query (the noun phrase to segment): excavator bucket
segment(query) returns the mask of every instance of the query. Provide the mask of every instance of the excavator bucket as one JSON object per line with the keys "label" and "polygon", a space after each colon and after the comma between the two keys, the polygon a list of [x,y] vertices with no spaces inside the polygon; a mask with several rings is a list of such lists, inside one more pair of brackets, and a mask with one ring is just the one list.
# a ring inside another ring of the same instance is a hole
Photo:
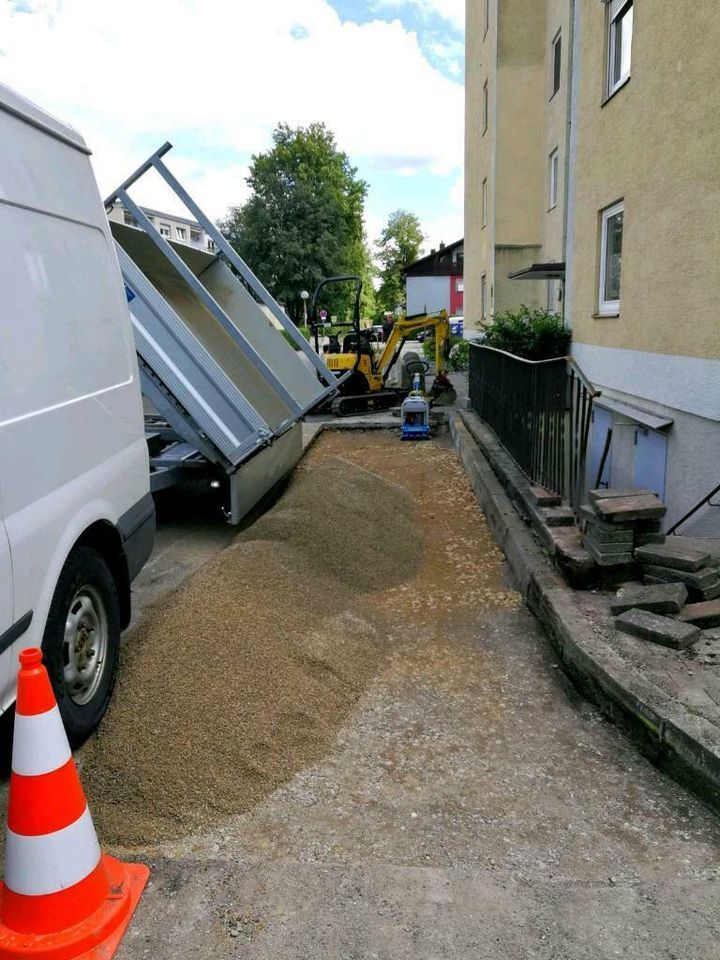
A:
{"label": "excavator bucket", "polygon": [[456,401],[457,397],[456,391],[450,380],[446,377],[437,377],[434,381],[430,391],[430,398],[433,406],[445,406],[450,405]]}

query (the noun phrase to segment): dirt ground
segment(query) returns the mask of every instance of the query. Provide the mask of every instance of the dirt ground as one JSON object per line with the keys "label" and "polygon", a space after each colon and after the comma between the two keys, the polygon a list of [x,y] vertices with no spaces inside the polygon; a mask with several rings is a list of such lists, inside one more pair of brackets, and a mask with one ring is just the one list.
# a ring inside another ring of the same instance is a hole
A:
{"label": "dirt ground", "polygon": [[240,815],[226,818],[209,831],[131,851],[153,865],[153,878],[118,956],[120,960],[187,958],[441,960],[452,958],[588,960],[633,956],[634,960],[715,960],[720,954],[720,827],[713,814],[654,768],[567,685],[534,621],[520,604],[452,451],[442,445],[400,445],[395,435],[324,435],[301,468],[312,472],[338,456],[408,490],[424,540],[419,565],[404,582],[354,598],[370,610],[386,651],[323,755]]}
{"label": "dirt ground", "polygon": [[[232,550],[277,554],[279,566],[257,596],[278,613],[301,602],[297,592],[280,596],[279,580],[290,550],[306,618],[308,597],[316,615],[304,639],[302,622],[288,642],[313,647],[321,656],[302,659],[293,680],[308,712],[313,696],[329,696],[318,680],[318,660],[333,665],[335,705],[322,737],[297,743],[298,762],[254,795],[231,797],[198,821],[181,813],[171,831],[164,826],[178,798],[153,792],[158,804],[144,837],[133,821],[132,796],[117,791],[128,822],[104,815],[106,785],[96,776],[88,793],[96,820],[117,831],[106,849],[151,864],[153,877],[117,956],[119,960],[223,960],[236,957],[251,960],[476,960],[611,960],[719,960],[720,947],[720,822],[709,810],[649,764],[568,685],[536,623],[521,604],[447,438],[428,444],[400,444],[396,434],[381,432],[324,434],[304,460],[286,501],[186,582],[172,598],[172,617],[194,621],[198,599],[215,587],[246,596],[247,582],[232,584]],[[292,491],[322,478],[341,465],[377,490],[394,489],[392,525],[381,495],[362,507],[365,527],[376,532],[371,554],[358,544],[356,504],[332,501],[331,526],[312,528],[337,554],[345,532],[352,530],[346,584],[318,565],[316,538],[293,539],[293,510],[309,515]],[[201,742],[167,751],[193,792],[193,770],[183,766],[194,751],[243,737],[243,729],[225,729],[209,718]],[[262,712],[253,721],[271,738],[282,734],[269,677],[264,697],[249,698]],[[160,604],[143,615],[147,651],[169,623]],[[201,668],[180,691],[194,698],[205,677]],[[367,645],[359,666],[351,655]],[[230,693],[242,697],[240,682]]]}

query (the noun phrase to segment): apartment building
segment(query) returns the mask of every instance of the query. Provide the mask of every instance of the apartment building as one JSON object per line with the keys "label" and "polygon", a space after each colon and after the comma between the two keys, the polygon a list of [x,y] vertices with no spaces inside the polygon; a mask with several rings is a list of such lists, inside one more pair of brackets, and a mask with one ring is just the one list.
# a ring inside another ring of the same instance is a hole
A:
{"label": "apartment building", "polygon": [[[207,234],[200,224],[193,220],[168,214],[150,208],[140,207],[151,222],[166,239],[191,246],[204,251],[215,253],[215,243]],[[116,201],[107,215],[109,220],[137,228],[138,224],[134,217],[123,207],[121,203]]]}
{"label": "apartment building", "polygon": [[[668,506],[667,527],[671,527],[720,483],[720,313],[716,301],[720,263],[720,57],[720,5],[714,0],[697,0],[685,10],[676,4],[639,0],[482,0],[467,6],[468,81],[466,119],[466,328],[492,313],[523,302],[543,306],[543,281],[548,303],[558,297],[573,335],[573,355],[602,394],[596,405],[590,445],[588,483],[650,488],[662,494]],[[678,530],[685,535],[720,535],[720,510],[705,504]]]}
{"label": "apartment building", "polygon": [[568,68],[569,2],[563,0],[479,0],[467,4],[465,234],[468,268],[466,280],[466,327],[524,303],[562,312],[566,199],[564,190],[568,123]]}

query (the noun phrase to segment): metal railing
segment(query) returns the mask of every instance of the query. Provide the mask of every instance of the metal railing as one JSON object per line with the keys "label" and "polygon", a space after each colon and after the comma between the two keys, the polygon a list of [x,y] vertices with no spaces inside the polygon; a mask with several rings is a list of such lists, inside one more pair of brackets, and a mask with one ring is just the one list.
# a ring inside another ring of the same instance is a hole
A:
{"label": "metal railing", "polygon": [[498,349],[472,344],[470,349],[469,390],[471,407],[489,427],[531,481],[564,498],[575,510],[583,502],[586,484],[586,458],[593,400],[599,393],[587,379],[572,358],[564,357],[550,360],[530,361]]}

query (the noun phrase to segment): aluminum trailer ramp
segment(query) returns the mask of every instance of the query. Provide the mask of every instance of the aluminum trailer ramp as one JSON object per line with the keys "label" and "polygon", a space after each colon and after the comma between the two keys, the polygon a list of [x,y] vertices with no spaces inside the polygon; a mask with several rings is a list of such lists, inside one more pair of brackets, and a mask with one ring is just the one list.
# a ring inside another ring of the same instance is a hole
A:
{"label": "aluminum trailer ramp", "polygon": [[[150,461],[156,489],[167,487],[190,463],[197,474],[198,457],[187,457],[194,448],[211,469],[208,475],[225,477],[230,487],[230,520],[235,522],[295,465],[301,454],[300,417],[337,390],[338,381],[248,267],[170,173],[159,158],[171,147],[167,143],[105,201],[108,208],[118,198],[139,227],[110,222],[130,305],[144,395],[171,427],[178,456],[174,462],[172,442]],[[167,241],[127,193],[131,185],[152,167],[161,175],[214,241],[217,252],[208,253],[188,245]],[[296,352],[276,327],[286,330],[298,348]]]}

